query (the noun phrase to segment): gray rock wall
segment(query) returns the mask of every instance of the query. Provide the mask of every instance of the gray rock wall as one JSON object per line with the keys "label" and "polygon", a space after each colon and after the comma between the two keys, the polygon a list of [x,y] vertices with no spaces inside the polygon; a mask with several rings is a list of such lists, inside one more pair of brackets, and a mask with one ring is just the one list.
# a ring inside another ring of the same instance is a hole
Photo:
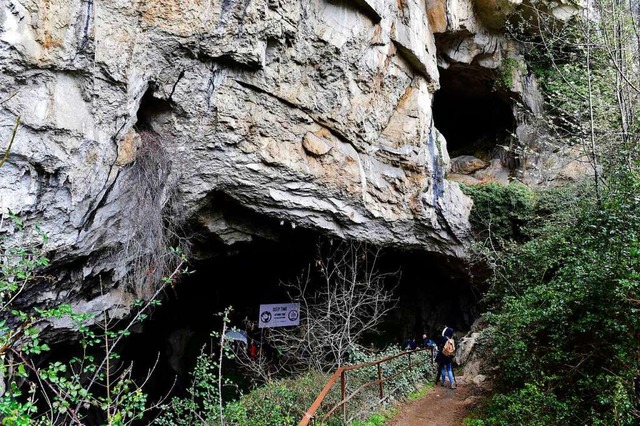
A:
{"label": "gray rock wall", "polygon": [[[119,284],[140,265],[139,258],[157,253],[167,221],[179,228],[197,226],[207,231],[207,237],[229,245],[272,234],[270,230],[226,216],[216,201],[220,194],[256,214],[287,226],[306,227],[327,235],[433,252],[464,259],[469,236],[468,215],[472,202],[462,194],[457,184],[445,179],[450,163],[445,140],[433,124],[432,101],[439,84],[438,66],[468,65],[489,70],[499,69],[503,57],[519,56],[517,48],[478,19],[471,1],[299,0],[0,0],[0,146],[6,146],[17,116],[23,121],[7,162],[0,170],[0,215],[13,211],[50,235],[46,246],[58,278],[31,298],[37,303],[72,301],[83,310],[99,312],[117,307],[124,313],[133,296],[148,296],[154,283],[137,283],[135,290]],[[539,113],[520,75],[514,92],[533,113]],[[9,239],[17,245],[24,236],[17,233]],[[7,220],[1,233],[12,234]],[[103,290],[96,292],[98,277],[103,281]]]}
{"label": "gray rock wall", "polygon": [[[130,273],[134,256],[152,252],[154,244],[139,243],[146,232],[140,218],[164,209],[171,198],[170,220],[180,224],[199,223],[229,245],[238,241],[211,201],[211,193],[222,193],[256,213],[280,220],[282,224],[312,228],[324,234],[373,242],[381,245],[411,247],[464,258],[470,203],[455,184],[444,179],[448,165],[447,144],[433,125],[431,104],[438,82],[434,38],[423,1],[228,0],[216,1],[151,0],[137,1],[3,0],[0,4],[0,139],[5,145],[18,115],[22,122],[7,163],[0,171],[0,213],[12,211],[38,225],[51,237],[46,245],[55,266],[65,270],[50,292],[40,292],[39,301],[76,299],[81,306],[98,299],[87,292],[99,274],[113,286]],[[154,188],[154,199],[140,201],[148,189],[136,167],[142,150],[149,156],[149,139],[159,145],[156,155],[167,157]],[[99,297],[108,301],[125,295],[121,287]],[[139,242],[136,253],[121,251]],[[95,302],[94,311],[109,305]]]}

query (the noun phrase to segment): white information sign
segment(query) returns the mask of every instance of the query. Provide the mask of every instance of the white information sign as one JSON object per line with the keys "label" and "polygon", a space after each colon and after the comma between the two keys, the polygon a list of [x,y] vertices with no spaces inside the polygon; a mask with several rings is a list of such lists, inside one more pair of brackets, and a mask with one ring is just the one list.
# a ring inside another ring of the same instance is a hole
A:
{"label": "white information sign", "polygon": [[285,303],[283,304],[268,304],[260,305],[259,316],[259,328],[270,328],[288,326],[295,326],[299,325],[300,319],[300,303]]}

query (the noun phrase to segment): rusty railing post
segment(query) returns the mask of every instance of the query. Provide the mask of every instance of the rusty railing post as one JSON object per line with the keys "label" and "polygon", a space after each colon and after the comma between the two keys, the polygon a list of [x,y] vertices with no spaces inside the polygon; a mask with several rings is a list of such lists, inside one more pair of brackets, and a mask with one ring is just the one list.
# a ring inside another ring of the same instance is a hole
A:
{"label": "rusty railing post", "polygon": [[[343,417],[346,424],[348,416],[348,409],[347,404],[350,399],[364,388],[378,384],[380,400],[384,399],[384,382],[403,373],[407,369],[411,369],[415,363],[411,361],[411,351],[406,351],[401,353],[383,358],[379,360],[354,365],[339,367],[332,375],[307,411],[303,415],[298,426],[308,426],[310,423],[314,425],[323,422],[342,406]],[[374,367],[374,364],[377,368],[377,372],[378,380],[372,380],[356,388],[352,395],[347,396],[347,383],[346,372],[362,368]],[[341,384],[341,401],[333,406],[322,418],[319,423],[316,421],[315,414],[322,404],[325,398],[337,381],[340,376]],[[391,371],[389,377],[384,378],[381,364],[403,356],[408,356],[408,366],[399,372]],[[428,348],[420,348],[414,352],[426,351]],[[430,348],[432,358],[434,353],[433,348]],[[437,380],[438,374],[435,375]]]}
{"label": "rusty railing post", "polygon": [[383,387],[382,376],[381,363],[378,363],[377,366],[378,377],[379,385],[379,392],[380,398],[382,401],[383,397]]}
{"label": "rusty railing post", "polygon": [[346,371],[342,371],[341,374],[341,400],[344,401],[343,404],[343,417],[346,425],[347,417],[347,404],[345,400],[346,396]]}

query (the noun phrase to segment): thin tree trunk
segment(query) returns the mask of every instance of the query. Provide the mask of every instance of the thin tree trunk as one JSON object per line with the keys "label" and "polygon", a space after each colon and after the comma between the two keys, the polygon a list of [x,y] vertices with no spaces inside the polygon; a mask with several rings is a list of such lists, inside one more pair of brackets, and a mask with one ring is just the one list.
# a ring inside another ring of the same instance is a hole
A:
{"label": "thin tree trunk", "polygon": [[218,384],[219,402],[220,422],[221,426],[224,426],[223,402],[222,393],[222,367],[224,352],[224,342],[227,325],[228,312],[225,312],[223,320],[222,332],[220,338],[220,350],[218,366]]}
{"label": "thin tree trunk", "polygon": [[587,51],[586,60],[587,73],[588,91],[589,118],[590,132],[590,138],[592,162],[594,173],[594,179],[596,198],[599,206],[601,204],[601,200],[599,188],[599,182],[598,159],[596,151],[595,130],[593,107],[593,93],[592,84],[591,61],[591,24],[589,20],[589,9],[587,6],[587,14],[586,18],[587,30],[587,42],[586,47]]}

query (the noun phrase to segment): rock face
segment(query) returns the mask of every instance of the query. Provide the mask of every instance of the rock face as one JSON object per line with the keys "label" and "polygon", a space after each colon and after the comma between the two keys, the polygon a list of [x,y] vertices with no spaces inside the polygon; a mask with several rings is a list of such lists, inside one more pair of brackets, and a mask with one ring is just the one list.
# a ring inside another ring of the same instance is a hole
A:
{"label": "rock face", "polygon": [[[129,291],[119,286],[96,297],[97,276],[111,288],[131,272],[131,261],[156,249],[147,227],[169,220],[178,224],[198,224],[217,240],[229,244],[250,239],[257,231],[240,223],[231,224],[212,194],[221,194],[261,216],[335,236],[370,241],[380,245],[412,247],[464,258],[470,203],[455,184],[444,179],[448,163],[446,143],[433,124],[431,104],[438,82],[435,42],[423,1],[224,0],[205,3],[167,0],[80,2],[65,0],[5,0],[0,10],[1,103],[2,141],[7,141],[17,115],[23,120],[7,163],[0,171],[0,205],[4,215],[10,210],[38,225],[50,236],[46,247],[56,268],[64,269],[50,292],[39,292],[38,303],[73,300],[85,310],[102,310]],[[148,218],[161,211],[163,216],[154,222]]]}
{"label": "rock face", "polygon": [[[450,163],[446,140],[434,125],[432,106],[442,70],[465,66],[481,80],[494,78],[505,57],[519,57],[518,48],[477,19],[471,0],[390,0],[220,0],[208,1],[154,0],[75,1],[67,0],[4,0],[0,5],[0,141],[8,141],[17,116],[23,120],[6,164],[0,170],[0,213],[14,212],[49,234],[48,250],[57,278],[48,290],[31,296],[34,304],[73,300],[82,310],[99,312],[116,307],[125,313],[134,296],[147,296],[154,290],[143,281],[130,288],[119,284],[136,269],[157,278],[159,266],[139,259],[153,255],[163,244],[168,222],[175,229],[187,227],[227,246],[256,237],[277,237],[277,229],[258,223],[260,218],[315,230],[326,235],[363,240],[386,246],[409,247],[464,259],[468,238],[470,201],[454,182],[445,179]],[[533,113],[539,114],[535,86],[523,72],[516,72],[513,93]],[[228,212],[229,202],[251,212],[251,221]]]}
{"label": "rock face", "polygon": [[[435,36],[441,88],[436,96],[451,98],[444,103],[445,114],[463,116],[452,124],[446,124],[439,127],[447,139],[451,155],[456,156],[482,154],[483,159],[489,163],[488,167],[475,171],[452,170],[447,179],[467,184],[494,182],[505,184],[515,179],[532,186],[553,186],[577,179],[591,173],[583,154],[559,141],[547,127],[543,109],[543,99],[534,76],[527,68],[524,58],[524,47],[504,36],[503,29],[508,19],[517,23],[517,19],[529,21],[534,18],[531,11],[536,8],[560,21],[565,21],[579,11],[574,6],[560,2],[535,1],[524,3],[519,0],[433,0],[427,3],[429,20]],[[444,126],[463,129],[484,127],[490,131],[476,134],[472,138],[462,129],[466,151],[450,136],[452,129]],[[464,116],[465,104],[470,111]]]}

